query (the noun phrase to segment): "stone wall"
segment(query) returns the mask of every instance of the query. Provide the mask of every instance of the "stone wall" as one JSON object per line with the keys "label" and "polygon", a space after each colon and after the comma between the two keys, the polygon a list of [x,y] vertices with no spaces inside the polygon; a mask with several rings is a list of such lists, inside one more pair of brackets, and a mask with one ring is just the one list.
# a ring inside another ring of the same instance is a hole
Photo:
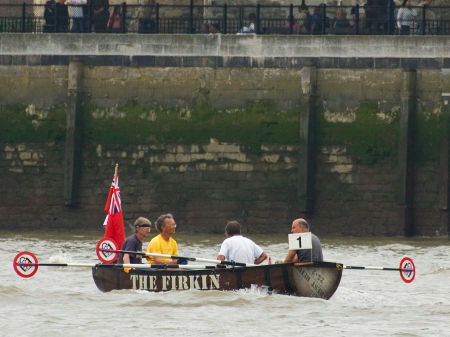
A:
{"label": "stone wall", "polygon": [[[450,92],[450,75],[444,37],[414,38],[414,46],[406,43],[413,37],[397,38],[395,43],[384,37],[252,37],[241,40],[233,36],[120,36],[97,41],[91,36],[41,36],[34,40],[25,34],[15,36],[0,35],[0,165],[1,169],[0,224],[2,228],[100,228],[104,218],[103,210],[115,163],[119,162],[119,173],[126,223],[141,215],[154,219],[162,212],[173,212],[182,232],[222,232],[227,219],[238,218],[248,232],[288,232],[292,218],[307,215],[319,235],[403,235],[410,230],[416,235],[446,235],[448,231],[448,174],[448,102],[444,93]],[[72,201],[66,205],[67,134],[64,141],[65,119],[73,105],[83,114],[83,142],[79,144],[80,160],[72,163],[80,169]],[[402,148],[402,119],[408,112],[412,108],[414,143]],[[411,186],[400,188],[403,172],[399,169],[403,151],[413,152],[414,164],[407,164]],[[304,141],[305,126],[314,134],[306,150]],[[312,174],[303,171],[305,161],[311,161]],[[409,193],[415,197],[404,201],[401,194]],[[311,122],[305,118],[305,111],[311,111]],[[391,54],[392,58],[383,58],[383,53]],[[404,91],[413,84],[414,90]]]}
{"label": "stone wall", "polygon": [[226,219],[239,218],[248,232],[283,232],[295,214],[296,157],[298,149],[294,146],[263,146],[259,156],[244,153],[239,145],[217,143],[213,140],[209,145],[180,145],[88,146],[84,148],[77,206],[70,208],[63,205],[64,175],[60,164],[63,160],[64,152],[62,147],[53,143],[5,145],[2,150],[3,191],[0,212],[3,216],[2,227],[35,228],[99,228],[104,218],[103,210],[115,162],[119,162],[119,173],[125,220],[131,223],[135,217],[142,215],[148,216],[153,220],[162,212],[174,212],[181,231],[222,233]]}

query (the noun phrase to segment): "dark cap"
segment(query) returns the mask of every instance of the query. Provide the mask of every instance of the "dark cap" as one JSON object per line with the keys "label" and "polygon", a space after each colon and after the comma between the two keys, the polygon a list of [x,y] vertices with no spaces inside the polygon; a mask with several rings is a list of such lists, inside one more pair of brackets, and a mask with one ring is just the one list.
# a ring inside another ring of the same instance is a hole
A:
{"label": "dark cap", "polygon": [[136,228],[141,227],[151,227],[151,221],[144,217],[138,217],[135,222],[134,225]]}

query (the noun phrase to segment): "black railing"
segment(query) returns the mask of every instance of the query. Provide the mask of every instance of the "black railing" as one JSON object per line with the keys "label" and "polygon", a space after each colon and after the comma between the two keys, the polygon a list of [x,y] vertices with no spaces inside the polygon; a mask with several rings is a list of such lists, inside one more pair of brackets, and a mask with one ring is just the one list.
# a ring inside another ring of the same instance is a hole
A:
{"label": "black railing", "polygon": [[0,32],[31,32],[35,33],[68,32],[123,33],[202,34],[210,33],[237,34],[367,34],[371,35],[386,34],[450,34],[450,7],[433,7],[429,6],[411,7],[415,14],[412,19],[401,21],[397,20],[399,8],[394,6],[392,1],[387,1],[387,6],[328,6],[324,5],[307,7],[303,2],[301,6],[259,5],[254,6],[244,5],[227,5],[203,6],[195,5],[193,0],[186,6],[177,5],[157,4],[149,6],[123,4],[101,8],[94,8],[92,4],[84,6],[69,6],[50,0],[46,5],[12,4],[0,6]]}

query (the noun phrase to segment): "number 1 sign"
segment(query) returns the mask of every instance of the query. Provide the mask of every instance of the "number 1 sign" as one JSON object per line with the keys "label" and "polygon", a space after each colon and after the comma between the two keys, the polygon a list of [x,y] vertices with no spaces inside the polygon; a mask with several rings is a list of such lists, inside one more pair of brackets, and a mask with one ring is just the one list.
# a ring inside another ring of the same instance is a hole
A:
{"label": "number 1 sign", "polygon": [[289,245],[289,250],[295,250],[312,249],[312,243],[311,232],[307,232],[303,233],[295,234],[290,234],[288,235]]}

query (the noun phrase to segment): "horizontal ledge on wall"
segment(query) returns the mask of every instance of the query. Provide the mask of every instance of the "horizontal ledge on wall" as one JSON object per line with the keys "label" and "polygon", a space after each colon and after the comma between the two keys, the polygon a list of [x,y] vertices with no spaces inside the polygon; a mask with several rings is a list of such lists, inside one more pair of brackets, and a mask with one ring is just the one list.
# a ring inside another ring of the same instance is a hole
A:
{"label": "horizontal ledge on wall", "polygon": [[[437,69],[450,68],[450,58],[431,59],[427,58],[400,58],[350,57],[346,58],[338,57],[245,57],[239,56],[233,57],[211,56],[138,56],[116,55],[85,55],[76,57],[77,60],[88,66],[160,67],[185,68],[195,67],[226,68],[303,68],[312,64],[319,68],[364,69]],[[0,66],[53,66],[58,65],[67,66],[74,57],[70,55],[0,55]]]}

